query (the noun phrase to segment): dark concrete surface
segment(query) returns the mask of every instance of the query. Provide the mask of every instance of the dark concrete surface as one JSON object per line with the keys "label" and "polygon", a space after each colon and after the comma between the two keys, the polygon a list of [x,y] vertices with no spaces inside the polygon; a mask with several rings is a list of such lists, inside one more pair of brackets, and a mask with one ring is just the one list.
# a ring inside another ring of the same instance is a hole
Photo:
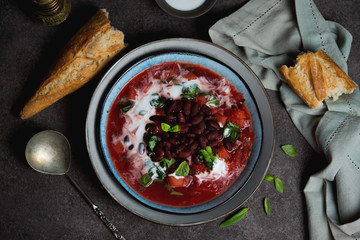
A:
{"label": "dark concrete surface", "polygon": [[[45,175],[35,172],[27,165],[24,155],[24,150],[26,143],[32,135],[42,130],[51,129],[59,131],[68,137],[73,150],[70,174],[75,178],[85,191],[102,209],[127,239],[264,239],[308,239],[308,230],[303,189],[310,175],[322,168],[325,164],[324,160],[314,152],[294,126],[285,110],[277,92],[268,91],[274,108],[276,124],[276,143],[273,158],[268,172],[277,175],[284,183],[284,194],[276,192],[272,183],[262,183],[253,195],[243,206],[251,209],[241,222],[227,228],[218,228],[222,219],[200,225],[188,227],[171,227],[157,224],[144,220],[121,207],[105,190],[94,173],[87,154],[84,129],[88,104],[94,89],[106,70],[102,72],[86,86],[61,100],[32,118],[22,121],[17,115],[23,103],[31,95],[60,49],[80,26],[99,8],[105,8],[109,11],[112,24],[123,31],[130,49],[150,41],[173,37],[189,37],[210,41],[207,31],[215,22],[240,8],[247,1],[241,0],[219,0],[210,12],[196,19],[179,19],[166,14],[151,0],[72,0],[72,11],[67,21],[56,27],[41,26],[31,21],[27,14],[27,8],[22,6],[24,0],[0,0],[0,137],[0,239],[114,239],[111,234],[65,177]],[[348,63],[350,76],[359,84],[360,67],[360,19],[359,10],[360,4],[358,0],[314,0],[320,11],[326,19],[340,23],[352,33],[354,38],[351,53]],[[282,144],[293,144],[298,148],[299,156],[295,158],[288,157],[279,149]],[[266,215],[263,208],[263,198],[268,196],[271,206],[271,217]]]}

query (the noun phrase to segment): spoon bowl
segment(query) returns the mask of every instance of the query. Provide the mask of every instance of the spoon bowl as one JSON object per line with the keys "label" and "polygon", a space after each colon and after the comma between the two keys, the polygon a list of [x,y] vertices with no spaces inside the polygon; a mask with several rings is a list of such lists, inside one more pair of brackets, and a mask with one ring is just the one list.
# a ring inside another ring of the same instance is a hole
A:
{"label": "spoon bowl", "polygon": [[29,141],[26,146],[25,152],[25,156],[28,163],[33,169],[39,172],[47,174],[56,175],[63,175],[67,173],[70,167],[71,159],[71,150],[70,145],[68,141],[64,135],[56,131],[50,130],[45,130],[34,135]]}
{"label": "spoon bowl", "polygon": [[28,142],[25,149],[25,156],[28,163],[33,169],[41,173],[56,175],[65,175],[73,185],[90,205],[95,213],[113,234],[116,239],[125,240],[125,238],[121,235],[117,229],[107,218],[101,210],[87,195],[67,172],[69,171],[71,160],[71,152],[70,143],[64,135],[56,131],[50,130],[45,130],[34,135]]}

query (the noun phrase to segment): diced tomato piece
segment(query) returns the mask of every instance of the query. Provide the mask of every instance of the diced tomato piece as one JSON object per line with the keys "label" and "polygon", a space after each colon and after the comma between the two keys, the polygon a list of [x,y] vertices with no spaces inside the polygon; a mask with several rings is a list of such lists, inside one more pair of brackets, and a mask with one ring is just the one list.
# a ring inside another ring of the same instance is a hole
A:
{"label": "diced tomato piece", "polygon": [[188,73],[183,76],[183,77],[189,79],[187,80],[192,80],[197,79],[197,76],[191,72],[188,72]]}
{"label": "diced tomato piece", "polygon": [[129,90],[128,88],[127,98],[133,100],[135,100],[137,95],[136,90],[135,88],[130,88]]}
{"label": "diced tomato piece", "polygon": [[230,119],[230,121],[240,127],[240,129],[241,129],[247,126],[248,124],[246,120],[247,119],[247,115],[245,111],[238,109],[234,110],[233,109]]}
{"label": "diced tomato piece", "polygon": [[172,175],[168,175],[167,178],[168,183],[170,187],[186,187],[190,185],[192,181],[192,177],[188,175],[189,176],[183,177],[177,177]]}
{"label": "diced tomato piece", "polygon": [[227,159],[228,158],[230,154],[229,153],[224,146],[221,146],[218,152],[219,157],[225,159]]}
{"label": "diced tomato piece", "polygon": [[217,122],[221,123],[223,127],[224,125],[225,127],[228,117],[223,115],[217,114],[216,116],[215,114]]}
{"label": "diced tomato piece", "polygon": [[120,152],[118,153],[124,152],[124,144],[123,146],[122,142],[118,141],[120,142],[118,142],[114,145],[114,149],[118,152]]}
{"label": "diced tomato piece", "polygon": [[197,100],[200,106],[204,105],[206,102],[205,96],[197,96]]}

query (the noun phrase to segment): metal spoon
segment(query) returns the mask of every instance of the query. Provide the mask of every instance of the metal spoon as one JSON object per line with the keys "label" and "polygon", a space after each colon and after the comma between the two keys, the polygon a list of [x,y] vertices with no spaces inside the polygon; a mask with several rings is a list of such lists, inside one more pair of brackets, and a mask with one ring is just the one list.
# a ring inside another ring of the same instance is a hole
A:
{"label": "metal spoon", "polygon": [[65,175],[68,179],[87,201],[91,206],[96,214],[112,232],[116,239],[125,240],[125,238],[120,234],[116,228],[107,218],[99,208],[81,189],[71,176],[67,173],[69,169],[71,160],[71,150],[70,145],[65,136],[58,132],[50,130],[45,130],[34,135],[26,145],[25,154],[27,161],[32,168],[37,171],[42,173],[54,175]]}

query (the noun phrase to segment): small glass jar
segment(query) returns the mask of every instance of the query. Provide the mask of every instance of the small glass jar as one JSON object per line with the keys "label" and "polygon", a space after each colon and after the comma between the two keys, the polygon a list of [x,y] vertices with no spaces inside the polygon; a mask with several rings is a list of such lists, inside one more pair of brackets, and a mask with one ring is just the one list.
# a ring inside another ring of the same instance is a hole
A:
{"label": "small glass jar", "polygon": [[71,10],[71,0],[32,0],[33,4],[33,7],[32,14],[35,21],[40,23],[40,24],[48,26],[52,26],[57,25],[65,21],[69,14]]}

